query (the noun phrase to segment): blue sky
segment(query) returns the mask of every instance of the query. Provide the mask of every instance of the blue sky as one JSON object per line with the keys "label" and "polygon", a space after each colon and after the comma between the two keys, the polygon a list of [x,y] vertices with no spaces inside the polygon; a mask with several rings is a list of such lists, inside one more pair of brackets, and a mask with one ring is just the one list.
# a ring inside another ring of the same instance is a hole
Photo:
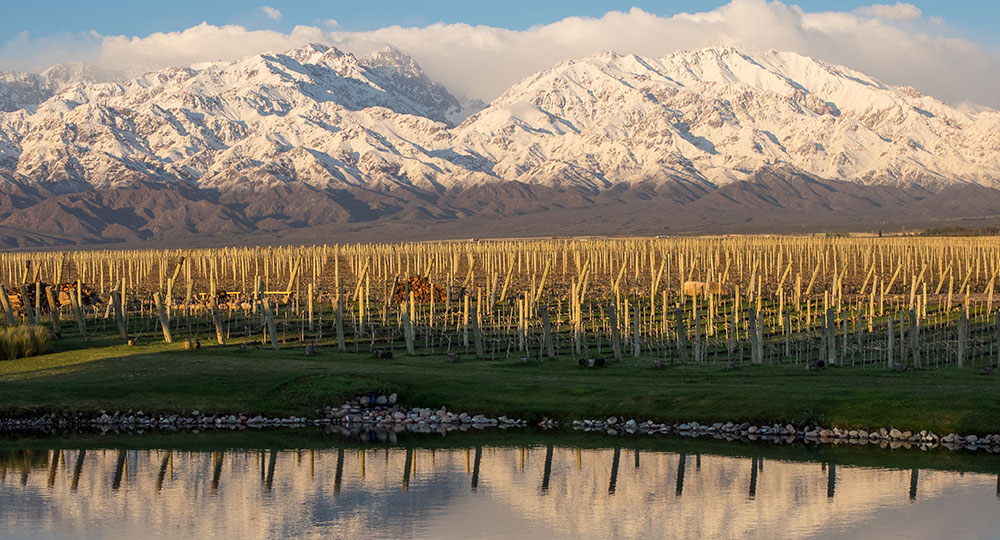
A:
{"label": "blue sky", "polygon": [[[214,25],[234,24],[256,29],[290,30],[294,25],[313,25],[329,19],[337,20],[343,30],[364,31],[392,25],[423,26],[437,22],[478,24],[523,30],[534,25],[551,23],[569,16],[600,16],[611,10],[625,11],[634,6],[658,15],[704,11],[723,5],[727,1],[681,1],[509,0],[502,2],[419,0],[381,0],[377,2],[330,0],[325,2],[274,0],[255,2],[228,0],[178,0],[159,2],[128,0],[25,0],[6,3],[0,23],[0,43],[5,43],[25,31],[35,38],[95,31],[102,35],[142,36],[159,31],[179,31],[205,21]],[[910,1],[928,16],[941,17],[965,37],[981,42],[1000,42],[995,28],[1000,16],[1000,1]],[[806,11],[848,11],[877,1],[790,0],[785,3],[801,6]],[[278,22],[267,17],[260,7],[265,4],[279,10],[283,16]]]}

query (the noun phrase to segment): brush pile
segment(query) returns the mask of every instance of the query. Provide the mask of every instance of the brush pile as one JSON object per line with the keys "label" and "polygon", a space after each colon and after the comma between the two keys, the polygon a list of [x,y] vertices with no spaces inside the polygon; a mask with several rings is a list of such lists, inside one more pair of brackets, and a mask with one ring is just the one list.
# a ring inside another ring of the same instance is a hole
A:
{"label": "brush pile", "polygon": [[[24,285],[24,289],[18,288],[8,288],[8,296],[12,310],[21,311],[27,305],[33,309],[36,304],[36,283],[29,283]],[[77,283],[62,283],[55,287],[56,291],[57,301],[60,307],[71,306],[70,290],[77,290]],[[81,304],[85,306],[100,303],[99,293],[82,283],[80,290]],[[50,308],[45,290],[51,284],[41,283],[41,292],[40,305],[43,313],[48,313]],[[27,299],[25,299],[22,290],[26,290]]]}
{"label": "brush pile", "polygon": [[445,291],[439,287],[430,283],[427,279],[419,275],[414,275],[407,280],[397,284],[393,293],[393,303],[397,304],[401,304],[409,301],[409,293],[413,291],[414,301],[418,303],[431,303],[433,293],[433,301],[438,302],[444,302],[446,298]]}
{"label": "brush pile", "polygon": [[[217,291],[215,295],[217,305],[221,309],[241,309],[243,302],[240,298],[240,293],[236,291],[231,292],[223,291]],[[197,293],[192,300],[192,307],[206,310],[211,308],[211,295],[208,293]],[[176,297],[174,300],[174,305],[184,306],[185,301],[184,297]]]}

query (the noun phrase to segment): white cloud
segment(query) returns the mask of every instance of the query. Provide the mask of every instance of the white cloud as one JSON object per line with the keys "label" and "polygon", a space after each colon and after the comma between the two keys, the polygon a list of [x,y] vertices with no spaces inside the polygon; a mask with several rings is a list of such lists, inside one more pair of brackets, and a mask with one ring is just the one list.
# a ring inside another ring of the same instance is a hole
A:
{"label": "white cloud", "polygon": [[335,19],[330,18],[322,21],[323,25],[329,28],[336,28],[340,27],[340,22]]}
{"label": "white cloud", "polygon": [[855,12],[864,16],[879,18],[891,21],[910,21],[922,18],[922,11],[917,7],[908,3],[897,2],[895,5],[883,4],[876,4],[869,6],[858,8]]}
{"label": "white cloud", "polygon": [[97,52],[96,59],[98,65],[150,70],[173,65],[182,65],[211,60],[231,60],[251,54],[269,51],[282,51],[312,42],[330,42],[330,36],[318,28],[305,26],[298,26],[288,33],[269,30],[250,30],[237,25],[216,26],[203,23],[179,32],[161,32],[142,37],[109,36],[104,38]]}
{"label": "white cloud", "polygon": [[280,10],[266,5],[261,7],[261,11],[269,18],[277,22],[281,20],[283,16]]}
{"label": "white cloud", "polygon": [[107,68],[155,68],[212,60],[225,60],[267,51],[282,51],[311,42],[326,43],[360,55],[389,44],[413,56],[431,76],[456,93],[490,100],[519,79],[567,59],[609,50],[659,57],[677,50],[728,43],[754,50],[790,50],[853,68],[893,84],[905,84],[950,102],[970,101],[1000,107],[1000,56],[967,40],[948,35],[949,28],[923,16],[910,4],[876,5],[849,12],[807,12],[797,6],[766,0],[734,0],[729,4],[707,12],[659,16],[634,8],[627,12],[611,12],[599,18],[571,17],[553,23],[520,30],[462,24],[435,24],[424,27],[392,26],[367,32],[347,32],[320,22],[315,26],[297,26],[289,32],[203,24],[178,32],[155,33],[144,37],[86,36],[62,41],[25,38],[0,48],[0,70],[16,64],[39,69],[51,64],[54,57],[90,59]]}

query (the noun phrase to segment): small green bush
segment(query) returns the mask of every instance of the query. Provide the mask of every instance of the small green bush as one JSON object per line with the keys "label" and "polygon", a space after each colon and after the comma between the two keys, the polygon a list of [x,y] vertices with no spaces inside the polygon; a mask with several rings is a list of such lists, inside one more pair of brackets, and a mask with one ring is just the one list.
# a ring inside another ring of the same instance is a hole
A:
{"label": "small green bush", "polygon": [[0,359],[6,359],[11,360],[30,357],[50,352],[50,336],[49,331],[46,327],[35,325],[19,325],[0,328]]}

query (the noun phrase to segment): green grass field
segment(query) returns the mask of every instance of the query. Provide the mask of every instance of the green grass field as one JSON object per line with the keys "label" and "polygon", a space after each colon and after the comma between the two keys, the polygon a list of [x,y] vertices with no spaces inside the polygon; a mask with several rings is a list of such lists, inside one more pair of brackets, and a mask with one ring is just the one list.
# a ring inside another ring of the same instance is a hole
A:
{"label": "green grass field", "polygon": [[345,398],[364,392],[397,392],[407,404],[536,419],[546,416],[565,420],[614,416],[673,421],[807,422],[840,427],[897,427],[902,429],[988,433],[1000,432],[1000,376],[979,376],[974,370],[947,368],[899,373],[873,368],[830,368],[816,373],[790,366],[746,366],[727,372],[718,364],[653,367],[651,361],[630,359],[592,370],[578,366],[569,358],[522,363],[518,360],[481,361],[468,359],[451,364],[441,355],[407,358],[402,351],[390,360],[373,359],[369,354],[345,354],[323,347],[307,358],[302,347],[239,351],[237,346],[208,346],[185,352],[179,342],[169,345],[148,340],[129,347],[108,336],[88,342],[73,338],[53,342],[54,353],[32,358],[0,362],[0,409],[3,413],[78,412],[143,410],[148,413],[193,411],[307,416],[326,404],[340,405]]}

